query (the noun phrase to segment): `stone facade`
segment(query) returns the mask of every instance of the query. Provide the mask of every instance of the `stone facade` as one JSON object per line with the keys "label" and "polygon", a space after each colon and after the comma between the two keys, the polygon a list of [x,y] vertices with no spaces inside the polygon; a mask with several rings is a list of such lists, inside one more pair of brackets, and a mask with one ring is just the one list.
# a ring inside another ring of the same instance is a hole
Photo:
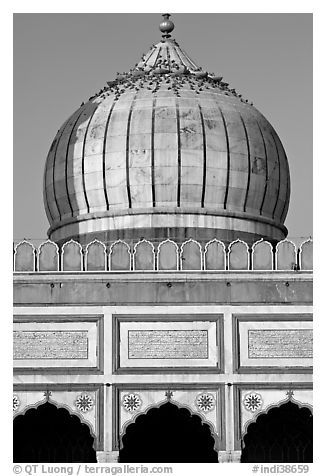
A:
{"label": "stone facade", "polygon": [[[240,457],[242,441],[249,425],[261,414],[290,400],[301,406],[312,407],[312,370],[311,345],[312,303],[312,270],[280,270],[269,269],[225,270],[202,270],[202,261],[198,270],[170,270],[168,274],[157,269],[120,271],[76,271],[76,262],[70,260],[71,271],[16,271],[14,275],[15,333],[28,342],[38,338],[39,346],[34,352],[18,347],[18,357],[14,363],[14,416],[23,414],[30,408],[37,407],[47,399],[56,406],[66,408],[88,425],[93,436],[99,462],[117,460],[126,429],[138,416],[169,401],[197,415],[209,426],[221,462],[238,462]],[[60,350],[62,342],[59,331],[70,340],[76,331],[81,351],[77,345],[74,355]],[[16,252],[16,269],[25,261],[17,247]],[[277,340],[262,337],[264,332],[278,334]],[[288,261],[284,252],[277,261],[279,266]],[[41,245],[36,254],[39,265]],[[86,338],[88,354],[83,353]],[[283,347],[286,338],[288,342],[288,351]],[[97,246],[98,253],[104,251]],[[43,267],[46,261],[43,254]]]}

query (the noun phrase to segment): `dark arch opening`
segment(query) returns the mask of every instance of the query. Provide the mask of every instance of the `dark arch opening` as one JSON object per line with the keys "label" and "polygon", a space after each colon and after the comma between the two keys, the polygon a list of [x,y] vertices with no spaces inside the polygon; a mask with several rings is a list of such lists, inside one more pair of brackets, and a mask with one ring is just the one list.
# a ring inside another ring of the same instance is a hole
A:
{"label": "dark arch opening", "polygon": [[127,427],[126,432],[122,439],[123,447],[120,452],[120,462],[126,462],[135,463],[139,462],[148,463],[162,463],[166,462],[175,463],[201,463],[218,462],[218,456],[216,451],[214,451],[214,440],[209,425],[204,423],[200,417],[196,415],[192,415],[188,409],[184,408],[180,408],[169,402],[151,409],[145,414],[139,415],[134,422]]}
{"label": "dark arch opening", "polygon": [[28,410],[25,415],[19,415],[14,419],[13,438],[13,462],[37,463],[41,462],[52,463],[96,462],[96,452],[93,448],[94,440],[87,425],[81,422],[77,416],[70,414],[65,408],[58,408],[54,405],[47,402],[34,409]]}
{"label": "dark arch opening", "polygon": [[249,425],[247,433],[244,438],[244,448],[242,452],[241,462],[246,463],[308,463],[313,461],[313,451],[312,447],[313,435],[313,419],[311,411],[305,407],[300,408],[299,406],[290,401],[278,407],[272,408],[265,414],[258,416],[257,420]]}

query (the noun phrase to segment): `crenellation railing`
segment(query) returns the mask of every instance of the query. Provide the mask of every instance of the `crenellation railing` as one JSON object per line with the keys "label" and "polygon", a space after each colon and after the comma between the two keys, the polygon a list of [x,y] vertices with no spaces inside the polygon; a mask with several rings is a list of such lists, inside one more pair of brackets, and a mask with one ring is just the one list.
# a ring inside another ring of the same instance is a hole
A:
{"label": "crenellation railing", "polygon": [[74,240],[67,241],[60,247],[48,239],[36,247],[30,242],[24,239],[14,247],[14,272],[26,272],[30,273],[47,272],[73,272],[158,271],[294,271],[311,271],[313,267],[313,241],[310,237],[297,245],[288,239],[281,241],[274,247],[269,242],[262,239],[250,246],[239,238],[228,245],[216,239],[202,244],[191,238],[180,244],[168,239],[155,245],[144,238],[132,245],[124,241],[118,240],[108,245],[96,239],[84,247]]}

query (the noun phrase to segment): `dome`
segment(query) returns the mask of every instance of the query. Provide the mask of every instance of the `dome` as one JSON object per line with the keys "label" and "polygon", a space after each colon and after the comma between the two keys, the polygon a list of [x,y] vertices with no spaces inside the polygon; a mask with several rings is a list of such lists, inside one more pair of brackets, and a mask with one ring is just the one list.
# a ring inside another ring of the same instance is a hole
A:
{"label": "dome", "polygon": [[226,83],[221,76],[207,72],[197,66],[170,35],[174,26],[166,14],[161,26],[163,36],[160,42],[153,46],[137,65],[128,72],[119,74],[96,95],[80,106],[60,128],[52,144],[47,158],[44,179],[44,199],[47,216],[50,222],[49,237],[58,243],[74,237],[81,242],[88,242],[95,238],[105,241],[143,237],[153,240],[169,238],[179,241],[189,237],[200,239],[218,238],[228,242],[238,238],[251,242],[261,238],[276,241],[283,239],[287,233],[284,223],[288,208],[290,191],[289,167],[281,141],[272,126],[259,111]]}

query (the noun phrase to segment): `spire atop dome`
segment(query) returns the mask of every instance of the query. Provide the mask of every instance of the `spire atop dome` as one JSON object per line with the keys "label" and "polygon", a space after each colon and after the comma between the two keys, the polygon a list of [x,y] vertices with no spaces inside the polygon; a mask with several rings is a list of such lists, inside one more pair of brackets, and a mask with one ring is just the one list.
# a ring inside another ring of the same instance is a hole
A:
{"label": "spire atop dome", "polygon": [[163,33],[162,37],[165,38],[169,38],[172,36],[168,33],[171,33],[174,29],[174,23],[170,20],[169,19],[171,15],[169,14],[163,14],[164,21],[161,22],[159,27],[161,32]]}

